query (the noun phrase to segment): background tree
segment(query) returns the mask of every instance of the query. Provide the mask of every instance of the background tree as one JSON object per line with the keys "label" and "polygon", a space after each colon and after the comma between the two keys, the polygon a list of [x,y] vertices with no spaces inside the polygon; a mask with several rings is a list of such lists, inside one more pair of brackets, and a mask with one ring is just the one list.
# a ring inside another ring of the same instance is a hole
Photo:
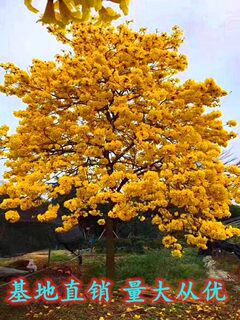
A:
{"label": "background tree", "polygon": [[[63,226],[58,228],[59,232],[67,231],[90,215],[99,217],[99,225],[105,225],[107,237],[106,263],[109,277],[114,277],[114,218],[128,221],[137,216],[144,222],[145,216],[153,216],[152,223],[157,225],[160,231],[166,233],[162,243],[172,250],[173,255],[181,257],[183,249],[178,240],[178,234],[184,234],[187,244],[205,249],[208,239],[223,240],[240,234],[239,229],[225,226],[217,220],[230,215],[229,208],[232,198],[239,202],[239,168],[223,164],[219,157],[222,149],[235,134],[224,129],[219,110],[205,112],[207,108],[218,108],[221,97],[227,94],[211,78],[199,83],[191,79],[181,84],[175,75],[187,68],[187,58],[178,51],[184,39],[180,29],[174,26],[172,34],[147,34],[145,29],[135,32],[126,26],[99,28],[91,24],[79,24],[69,27],[66,31],[52,30],[58,40],[72,47],[70,51],[56,55],[55,61],[42,61],[34,59],[28,73],[10,63],[2,65],[6,72],[4,84],[0,86],[0,91],[8,95],[17,95],[27,106],[26,110],[14,112],[20,120],[16,133],[7,138],[4,126],[2,143],[9,171],[5,173],[6,182],[1,188],[2,193],[10,196],[1,203],[1,208],[10,210],[6,213],[7,220],[18,221],[17,207],[26,210],[48,200],[52,202],[60,196],[69,195],[74,190],[76,196],[65,201],[64,205],[72,213],[63,217]],[[37,217],[42,222],[54,220],[58,217],[59,205],[51,203],[46,212]],[[228,126],[236,125],[234,121],[229,121]]]}
{"label": "background tree", "polygon": [[[65,27],[69,22],[81,22],[89,20],[93,9],[98,13],[98,23],[101,24],[111,23],[113,20],[118,19],[121,15],[115,11],[110,7],[105,7],[104,3],[118,4],[122,12],[126,15],[128,14],[128,9],[130,0],[105,0],[107,1],[99,0],[49,0],[45,0],[46,6],[44,13],[41,18],[40,21],[45,24],[52,24],[57,25],[61,27]],[[35,13],[40,12],[32,4],[33,0],[24,0],[25,4],[29,10]]]}

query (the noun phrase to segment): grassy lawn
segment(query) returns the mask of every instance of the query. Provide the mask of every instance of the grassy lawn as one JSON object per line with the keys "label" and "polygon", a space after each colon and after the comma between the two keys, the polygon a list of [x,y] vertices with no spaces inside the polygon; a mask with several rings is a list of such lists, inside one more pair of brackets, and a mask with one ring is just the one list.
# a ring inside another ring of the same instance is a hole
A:
{"label": "grassy lawn", "polygon": [[[128,254],[116,258],[117,280],[118,283],[124,282],[124,280],[128,278],[141,277],[147,283],[150,285],[154,284],[156,278],[161,277],[168,281],[170,285],[176,286],[179,281],[183,279],[193,278],[197,283],[202,284],[202,280],[207,278],[206,272],[202,258],[198,256],[196,250],[187,249],[183,258],[179,259],[172,256],[167,249],[150,251],[146,254],[138,255]],[[90,271],[86,276],[86,280],[88,280],[92,277],[101,277],[105,276],[105,266],[104,255],[101,255],[97,261],[86,261]]]}

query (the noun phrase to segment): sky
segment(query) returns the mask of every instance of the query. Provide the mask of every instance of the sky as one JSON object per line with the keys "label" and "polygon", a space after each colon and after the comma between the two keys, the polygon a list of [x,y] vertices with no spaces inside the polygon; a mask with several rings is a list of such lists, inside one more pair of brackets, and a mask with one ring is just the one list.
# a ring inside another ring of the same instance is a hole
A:
{"label": "sky", "polygon": [[[189,65],[188,70],[181,75],[181,79],[185,80],[191,78],[198,81],[202,81],[207,78],[215,78],[218,84],[228,91],[229,95],[222,100],[222,109],[224,122],[234,119],[240,123],[240,48],[239,42],[240,36],[240,0],[131,0],[130,13],[128,17],[120,19],[118,23],[128,20],[134,20],[132,27],[136,30],[142,27],[147,27],[150,32],[157,30],[170,33],[172,26],[177,25],[181,27],[185,34],[185,42],[180,51],[188,56]],[[63,45],[58,43],[52,35],[48,34],[44,26],[37,22],[38,16],[28,11],[23,4],[24,0],[0,0],[0,63],[11,62],[26,70],[34,57],[44,60],[52,60],[55,54],[63,49]],[[6,97],[0,93],[0,125],[8,123],[13,133],[19,121],[12,115],[14,111],[25,107],[19,99],[12,97]],[[240,137],[231,142],[229,147],[233,155],[240,159]],[[47,0],[32,0],[35,6],[42,9]],[[5,167],[0,164],[0,180]],[[0,70],[0,84],[3,80],[3,74]],[[235,129],[240,135],[240,125]]]}

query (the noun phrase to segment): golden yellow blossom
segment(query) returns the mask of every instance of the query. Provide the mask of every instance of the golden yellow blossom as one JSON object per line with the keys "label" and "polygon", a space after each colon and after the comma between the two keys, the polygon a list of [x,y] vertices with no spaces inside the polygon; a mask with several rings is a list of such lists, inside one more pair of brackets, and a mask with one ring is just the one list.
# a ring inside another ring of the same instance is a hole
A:
{"label": "golden yellow blossom", "polygon": [[183,254],[182,251],[175,249],[176,250],[172,250],[171,253],[174,257],[176,257],[181,258]]}
{"label": "golden yellow blossom", "polygon": [[13,223],[17,222],[18,220],[19,222],[20,216],[17,211],[11,210],[10,210],[6,212],[5,215],[5,219],[10,222]]}
{"label": "golden yellow blossom", "polygon": [[235,120],[231,120],[227,122],[227,125],[231,127],[233,127],[237,126],[237,122]]}
{"label": "golden yellow blossom", "polygon": [[100,225],[105,225],[105,223],[106,223],[104,219],[100,219],[96,222]]}
{"label": "golden yellow blossom", "polygon": [[[58,1],[52,0],[45,0],[46,4],[44,13],[41,18],[42,23],[47,24],[54,24],[63,27],[70,22],[77,22],[88,21],[91,17],[92,9],[99,14],[98,19],[98,23],[110,23],[113,19],[118,19],[121,15],[114,10],[110,7],[106,7],[103,5],[104,1],[102,0],[59,0]],[[119,5],[120,10],[126,15],[128,14],[130,0],[108,0],[111,2]],[[40,11],[32,5],[33,0],[23,0],[27,8],[34,13],[38,13]]]}
{"label": "golden yellow blossom", "polygon": [[57,213],[59,209],[59,205],[49,205],[48,210],[43,214],[39,214],[37,217],[40,222],[47,222],[55,220],[57,217]]}
{"label": "golden yellow blossom", "polygon": [[[187,68],[187,58],[179,51],[183,40],[183,33],[178,27],[174,27],[171,34],[149,33],[145,30],[133,31],[128,25],[100,27],[93,23],[70,24],[64,31],[51,26],[51,31],[59,41],[72,49],[56,55],[54,61],[33,60],[29,70],[25,71],[10,63],[1,65],[5,73],[4,83],[0,85],[0,91],[7,95],[18,96],[27,107],[14,113],[20,120],[15,134],[9,135],[7,126],[1,128],[0,149],[5,158],[8,169],[4,175],[5,183],[0,189],[2,195],[8,195],[1,203],[1,208],[11,211],[5,216],[11,221],[17,220],[17,215],[10,210],[26,210],[46,202],[51,203],[45,213],[38,216],[39,221],[45,222],[57,219],[60,211],[59,198],[63,199],[63,206],[66,213],[62,218],[62,225],[56,231],[63,232],[69,230],[91,215],[102,225],[111,221],[108,217],[125,221],[138,217],[142,220],[152,217],[152,222],[166,235],[162,243],[172,250],[172,255],[180,257],[184,250],[178,242],[178,236],[183,233],[187,244],[205,249],[209,239],[224,240],[239,235],[239,229],[224,226],[219,220],[229,216],[229,206],[232,200],[240,203],[240,168],[230,165],[224,165],[220,159],[221,151],[236,134],[225,129],[219,109],[221,98],[227,94],[212,78],[200,82],[189,80],[182,83],[176,76]],[[118,1],[122,10],[126,13],[128,1]],[[71,1],[63,1],[71,11]]]}

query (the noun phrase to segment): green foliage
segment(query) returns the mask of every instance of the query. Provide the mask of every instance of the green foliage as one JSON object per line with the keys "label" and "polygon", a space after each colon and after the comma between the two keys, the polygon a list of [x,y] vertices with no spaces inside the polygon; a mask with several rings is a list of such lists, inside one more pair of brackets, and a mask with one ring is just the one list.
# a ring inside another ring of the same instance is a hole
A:
{"label": "green foliage", "polygon": [[238,205],[232,205],[230,206],[231,218],[234,218],[239,217],[240,219],[240,206]]}
{"label": "green foliage", "polygon": [[[176,287],[176,286],[180,280],[192,278],[196,281],[198,285],[201,285],[203,280],[207,278],[206,270],[202,258],[197,253],[196,249],[186,249],[185,254],[182,258],[174,258],[169,251],[165,249],[146,252],[148,253],[141,255],[135,254],[125,255],[122,257],[117,257],[116,261],[117,271],[117,279],[120,284],[128,278],[135,277],[140,277],[144,279],[146,283],[151,285],[154,284],[156,278],[163,278],[170,284]],[[100,277],[105,276],[105,268],[103,256],[102,259],[89,263],[89,274],[93,277]]]}
{"label": "green foliage", "polygon": [[124,279],[134,277],[140,277],[144,279],[148,284],[153,284],[156,278],[160,277],[166,279],[170,283],[174,285],[183,279],[193,278],[196,281],[206,277],[206,271],[202,259],[198,256],[196,251],[192,250],[186,250],[185,254],[183,258],[176,258],[172,256],[170,252],[165,249],[161,249],[163,250],[149,252],[148,254],[140,256],[138,255],[132,255],[125,259],[120,265],[118,271],[121,279]]}
{"label": "green foliage", "polygon": [[[162,247],[162,240],[160,239],[148,239],[141,237],[133,237],[135,238],[126,239],[122,238],[116,239],[116,251],[119,253],[135,253],[142,254],[147,251],[149,250],[158,249]],[[94,247],[96,251],[96,252],[101,253],[105,252],[106,242],[105,238],[103,238],[95,243]]]}
{"label": "green foliage", "polygon": [[74,257],[69,254],[69,252],[67,252],[67,255],[65,250],[59,250],[55,251],[55,250],[51,252],[51,262],[59,262],[68,261],[72,258],[70,257]]}

